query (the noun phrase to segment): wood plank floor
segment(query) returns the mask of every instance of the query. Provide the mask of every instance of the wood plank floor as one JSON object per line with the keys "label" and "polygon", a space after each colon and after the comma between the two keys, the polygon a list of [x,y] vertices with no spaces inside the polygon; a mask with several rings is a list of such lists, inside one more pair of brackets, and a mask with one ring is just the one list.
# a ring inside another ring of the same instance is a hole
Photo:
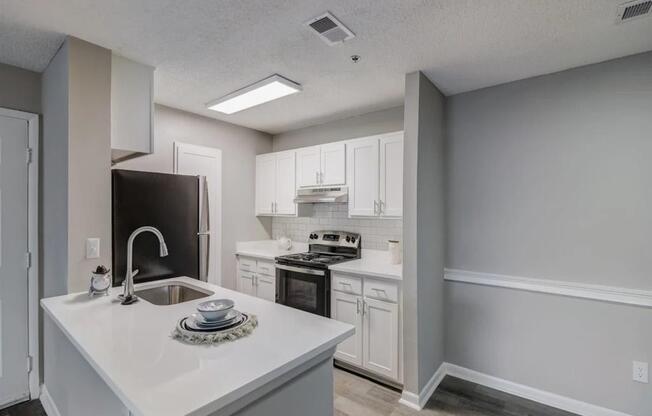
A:
{"label": "wood plank floor", "polygon": [[41,405],[40,400],[33,400],[33,401],[21,403],[5,409],[0,410],[0,416],[47,416]]}
{"label": "wood plank floor", "polygon": [[[356,375],[336,368],[335,373],[335,416],[505,416],[578,416],[573,414],[546,406],[479,385],[448,376],[444,379],[431,399],[423,410],[418,412],[399,404],[400,392],[388,388]],[[35,401],[22,403],[0,411],[0,416],[47,416],[39,401]]]}
{"label": "wood plank floor", "polygon": [[418,412],[398,403],[400,392],[380,385],[351,373],[335,368],[335,416],[416,416],[420,415],[429,416],[577,416],[577,415],[546,406],[492,389],[462,380],[448,376],[444,379],[424,409]]}

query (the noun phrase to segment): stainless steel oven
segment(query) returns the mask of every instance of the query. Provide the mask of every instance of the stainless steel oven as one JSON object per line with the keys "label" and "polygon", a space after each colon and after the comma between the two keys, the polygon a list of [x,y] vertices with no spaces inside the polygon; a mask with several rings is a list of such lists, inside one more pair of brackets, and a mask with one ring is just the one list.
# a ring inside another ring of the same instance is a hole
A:
{"label": "stainless steel oven", "polygon": [[276,302],[298,309],[330,318],[330,291],[331,283],[329,266],[335,264],[360,258],[360,234],[336,231],[316,231],[309,234],[309,251],[305,253],[298,253],[276,257]]}
{"label": "stainless steel oven", "polygon": [[276,302],[285,305],[308,312],[327,317],[330,317],[330,272],[326,269],[317,269],[300,266],[294,266],[276,263],[277,279]]}

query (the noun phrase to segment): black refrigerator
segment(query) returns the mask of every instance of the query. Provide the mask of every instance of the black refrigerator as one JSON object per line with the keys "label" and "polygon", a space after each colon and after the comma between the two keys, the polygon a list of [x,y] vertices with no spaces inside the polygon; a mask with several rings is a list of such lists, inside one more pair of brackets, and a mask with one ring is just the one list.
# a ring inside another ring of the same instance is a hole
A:
{"label": "black refrigerator", "polygon": [[138,270],[133,282],[138,283],[181,276],[186,276],[197,279],[206,280],[208,268],[208,247],[209,241],[208,222],[207,189],[204,178],[196,176],[156,173],[114,169],[112,173],[112,222],[113,256],[112,265],[114,286],[121,286],[126,274],[127,240],[133,231],[142,226],[153,226],[162,233],[168,248],[168,256],[160,258],[158,240],[152,233],[143,233],[137,236],[133,244],[133,268]]}

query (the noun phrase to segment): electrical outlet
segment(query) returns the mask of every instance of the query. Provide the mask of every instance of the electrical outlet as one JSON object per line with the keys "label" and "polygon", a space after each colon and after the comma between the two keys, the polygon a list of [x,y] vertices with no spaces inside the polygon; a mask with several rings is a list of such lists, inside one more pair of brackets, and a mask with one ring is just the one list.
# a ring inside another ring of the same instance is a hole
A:
{"label": "electrical outlet", "polygon": [[100,257],[100,239],[98,238],[88,238],[86,241],[86,259],[95,259]]}
{"label": "electrical outlet", "polygon": [[648,383],[648,371],[649,367],[647,362],[643,362],[633,361],[633,374],[632,376],[634,381],[642,383]]}

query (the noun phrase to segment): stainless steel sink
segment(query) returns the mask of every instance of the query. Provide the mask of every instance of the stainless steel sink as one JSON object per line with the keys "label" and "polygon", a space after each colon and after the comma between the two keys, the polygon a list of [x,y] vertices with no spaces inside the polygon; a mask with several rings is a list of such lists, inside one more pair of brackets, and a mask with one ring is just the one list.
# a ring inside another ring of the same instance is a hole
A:
{"label": "stainless steel sink", "polygon": [[176,283],[171,283],[135,291],[135,295],[155,305],[172,305],[207,297],[213,294],[211,291],[194,288]]}

